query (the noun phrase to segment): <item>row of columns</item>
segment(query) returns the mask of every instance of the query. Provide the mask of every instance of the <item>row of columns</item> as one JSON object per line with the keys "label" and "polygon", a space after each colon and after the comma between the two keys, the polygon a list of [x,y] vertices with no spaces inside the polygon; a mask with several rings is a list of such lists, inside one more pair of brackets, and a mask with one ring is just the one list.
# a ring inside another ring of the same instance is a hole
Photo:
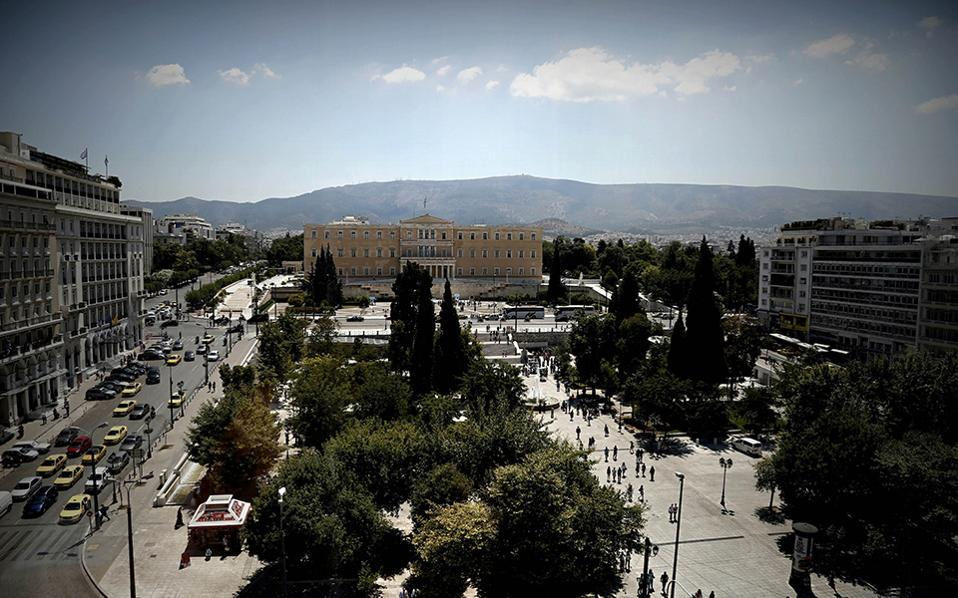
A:
{"label": "row of columns", "polygon": [[455,278],[454,267],[453,265],[426,265],[431,276],[435,279],[448,279],[452,280]]}

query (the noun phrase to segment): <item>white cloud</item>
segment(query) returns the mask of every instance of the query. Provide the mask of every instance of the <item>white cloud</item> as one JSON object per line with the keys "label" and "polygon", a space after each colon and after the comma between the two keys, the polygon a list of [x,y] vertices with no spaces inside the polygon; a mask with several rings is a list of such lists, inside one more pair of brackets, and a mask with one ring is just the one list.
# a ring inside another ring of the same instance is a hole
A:
{"label": "white cloud", "polygon": [[947,110],[958,109],[958,94],[951,95],[934,98],[917,105],[915,109],[918,113],[925,114],[932,114],[940,111]]}
{"label": "white cloud", "polygon": [[452,68],[451,65],[445,64],[436,70],[435,75],[440,78],[443,77],[450,72]]}
{"label": "white cloud", "polygon": [[752,64],[765,64],[775,59],[775,55],[770,53],[769,54],[753,55],[747,55],[745,58],[745,62]]}
{"label": "white cloud", "polygon": [[610,55],[601,47],[573,49],[555,62],[547,62],[535,67],[532,73],[521,73],[514,78],[510,87],[512,95],[522,97],[544,97],[552,100],[578,102],[607,101],[622,101],[629,98],[648,96],[660,92],[662,87],[671,88],[679,95],[690,95],[708,92],[710,80],[727,77],[742,68],[741,60],[735,54],[713,50],[680,65],[667,61],[656,64],[628,63]]}
{"label": "white cloud", "polygon": [[890,65],[890,59],[885,53],[873,53],[865,51],[860,53],[853,58],[846,61],[845,64],[878,72],[884,71]]}
{"label": "white cloud", "polygon": [[492,90],[496,88],[500,85],[500,82],[496,80],[490,80],[492,81],[488,81],[485,85],[485,89],[488,90]]}
{"label": "white cloud", "polygon": [[835,54],[841,54],[846,52],[853,46],[855,42],[853,38],[846,34],[837,34],[829,38],[816,41],[807,46],[803,51],[806,55],[816,58],[823,58]]}
{"label": "white cloud", "polygon": [[792,85],[793,87],[797,87],[803,84],[804,83],[804,79],[803,78],[799,78],[792,81]]}
{"label": "white cloud", "polygon": [[279,75],[269,67],[262,63],[256,63],[253,68],[253,72],[258,74],[268,79],[278,79]]}
{"label": "white cloud", "polygon": [[236,67],[233,67],[228,69],[219,71],[219,74],[222,80],[228,83],[243,86],[247,85],[250,81],[251,75]]}
{"label": "white cloud", "polygon": [[462,84],[466,84],[470,82],[483,73],[482,69],[478,66],[474,66],[461,70],[457,75],[457,80]]}
{"label": "white cloud", "polygon": [[445,90],[446,92],[446,87],[441,84],[437,84],[435,88],[435,90],[439,93],[443,93]]}
{"label": "white cloud", "polygon": [[448,56],[441,56],[436,58],[432,59],[431,64],[435,65],[444,62],[448,60]]}
{"label": "white cloud", "polygon": [[380,79],[390,84],[417,82],[425,79],[426,75],[421,71],[415,68],[404,65],[382,75],[376,75],[373,79]]}
{"label": "white cloud", "polygon": [[926,37],[932,37],[935,30],[941,26],[943,21],[940,17],[934,16],[928,16],[930,17],[925,17],[919,21],[919,27],[926,31]]}
{"label": "white cloud", "polygon": [[172,85],[182,85],[189,84],[190,80],[186,77],[185,72],[182,66],[178,64],[164,64],[154,66],[147,72],[146,77],[150,84],[156,87]]}

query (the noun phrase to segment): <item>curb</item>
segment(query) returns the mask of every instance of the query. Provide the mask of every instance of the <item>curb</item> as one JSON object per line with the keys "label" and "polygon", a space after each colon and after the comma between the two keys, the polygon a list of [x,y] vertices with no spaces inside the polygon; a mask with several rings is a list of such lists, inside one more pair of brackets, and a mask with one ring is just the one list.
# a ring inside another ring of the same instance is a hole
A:
{"label": "curb", "polygon": [[80,557],[81,567],[89,583],[100,597],[105,598],[109,598],[109,597],[98,584],[89,570],[86,561],[86,549],[87,541],[90,536],[89,535],[84,538],[83,545],[80,552]]}

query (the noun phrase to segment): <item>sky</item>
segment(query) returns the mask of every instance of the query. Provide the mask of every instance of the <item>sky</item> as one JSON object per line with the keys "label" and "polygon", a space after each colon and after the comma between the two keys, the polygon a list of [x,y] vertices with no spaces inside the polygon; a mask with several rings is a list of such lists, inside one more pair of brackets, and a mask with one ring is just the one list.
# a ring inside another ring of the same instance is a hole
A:
{"label": "sky", "polygon": [[329,186],[401,179],[452,179],[521,174],[604,183],[675,183],[759,185],[958,195],[958,2],[634,1],[532,2],[524,0],[363,2],[95,2],[5,3],[4,60],[0,62],[0,129],[21,132],[26,143],[75,160],[88,147],[91,168],[102,172],[108,155],[110,173],[122,178],[124,198],[157,201],[189,196],[234,201],[290,196]]}

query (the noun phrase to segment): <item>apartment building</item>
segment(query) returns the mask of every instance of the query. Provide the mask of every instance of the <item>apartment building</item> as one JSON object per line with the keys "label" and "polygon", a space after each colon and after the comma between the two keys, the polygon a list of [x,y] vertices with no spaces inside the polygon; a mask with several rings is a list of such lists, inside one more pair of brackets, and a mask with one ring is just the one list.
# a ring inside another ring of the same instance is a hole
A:
{"label": "apartment building", "polygon": [[153,271],[153,260],[154,226],[152,210],[143,207],[126,204],[121,204],[121,213],[125,215],[135,217],[141,220],[143,239],[143,269],[144,275],[150,275]]}
{"label": "apartment building", "polygon": [[[775,245],[761,248],[759,255],[760,266],[758,308],[759,316],[771,327],[812,342],[869,353],[891,354],[919,345],[919,319],[923,280],[931,277],[939,286],[935,292],[944,292],[952,279],[935,276],[922,264],[933,262],[932,247],[941,247],[940,221],[892,221],[870,222],[835,218],[791,223],[783,226]],[[946,259],[947,251],[941,250],[934,259]],[[931,326],[929,334],[938,334],[938,328]],[[945,317],[933,309],[928,314]]]}
{"label": "apartment building", "polygon": [[3,231],[5,251],[18,250],[0,261],[0,284],[3,289],[3,320],[0,347],[6,347],[7,356],[0,361],[0,423],[11,424],[54,402],[108,359],[142,341],[143,255],[143,218],[121,214],[118,178],[90,174],[85,166],[41,151],[22,142],[20,134],[0,132],[0,178],[3,182],[2,201],[8,225]]}
{"label": "apartment building", "polygon": [[415,262],[428,269],[435,279],[464,280],[486,279],[518,284],[538,284],[541,280],[541,255],[542,229],[537,227],[515,226],[458,225],[452,221],[425,214],[415,218],[403,220],[398,224],[374,224],[362,218],[350,217],[323,225],[306,225],[304,229],[304,269],[309,272],[322,247],[329,247],[342,281],[347,284],[394,277],[407,262]]}
{"label": "apartment building", "polygon": [[934,233],[923,241],[919,314],[918,343],[920,348],[930,351],[954,350],[958,345],[958,218],[947,218],[936,222]]}
{"label": "apartment building", "polygon": [[211,224],[201,217],[188,214],[175,214],[173,215],[165,216],[155,221],[155,233],[162,235],[168,235],[174,238],[179,244],[185,244],[189,237],[209,240],[211,241],[216,239],[214,228]]}

